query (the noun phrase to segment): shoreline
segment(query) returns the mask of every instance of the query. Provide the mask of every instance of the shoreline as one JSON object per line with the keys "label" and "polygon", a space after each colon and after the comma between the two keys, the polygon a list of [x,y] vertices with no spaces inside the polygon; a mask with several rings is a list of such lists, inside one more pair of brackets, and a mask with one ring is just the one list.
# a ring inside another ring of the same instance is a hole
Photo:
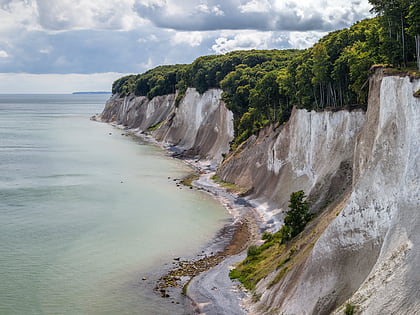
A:
{"label": "shoreline", "polygon": [[[228,276],[229,266],[242,260],[246,257],[246,251],[249,246],[259,241],[264,221],[255,206],[233,192],[229,192],[210,178],[216,173],[209,160],[202,160],[185,157],[175,146],[158,141],[150,135],[142,133],[139,129],[130,129],[124,126],[104,121],[97,116],[92,116],[91,120],[108,123],[114,127],[126,132],[130,135],[160,147],[171,157],[181,160],[199,174],[199,178],[192,182],[192,187],[210,194],[229,214],[232,221],[225,224],[209,242],[205,245],[200,253],[192,253],[190,257],[184,259],[180,257],[175,258],[171,267],[157,280],[154,291],[165,298],[178,294],[186,299],[185,308],[189,311],[199,314],[205,311],[209,313],[217,313],[216,310],[223,306],[229,307],[229,314],[244,314],[244,309],[240,300],[246,296],[246,292],[237,285]],[[224,286],[217,287],[212,283],[216,280],[224,282]],[[232,290],[232,286],[236,286],[237,290]],[[230,305],[226,305],[226,296]],[[180,185],[181,180],[175,184]],[[211,286],[211,291],[206,289]]]}

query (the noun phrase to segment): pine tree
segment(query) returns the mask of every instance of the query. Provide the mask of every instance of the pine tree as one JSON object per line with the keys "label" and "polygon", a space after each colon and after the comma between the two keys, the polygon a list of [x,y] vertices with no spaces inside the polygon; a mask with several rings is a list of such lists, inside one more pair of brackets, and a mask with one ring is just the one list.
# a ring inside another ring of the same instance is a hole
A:
{"label": "pine tree", "polygon": [[311,218],[311,214],[309,212],[309,206],[306,200],[304,200],[306,197],[303,190],[291,193],[289,206],[290,210],[288,211],[286,216],[284,220],[284,225],[282,229],[282,237],[283,241],[294,237],[300,233],[305,227]]}

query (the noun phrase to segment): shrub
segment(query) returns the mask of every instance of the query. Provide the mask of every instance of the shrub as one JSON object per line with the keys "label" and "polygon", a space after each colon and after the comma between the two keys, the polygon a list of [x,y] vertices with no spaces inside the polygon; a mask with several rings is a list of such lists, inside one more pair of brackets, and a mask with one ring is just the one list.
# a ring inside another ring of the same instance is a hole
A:
{"label": "shrub", "polygon": [[248,257],[250,257],[257,256],[260,252],[259,247],[256,245],[252,245],[248,247],[247,253]]}
{"label": "shrub", "polygon": [[264,232],[262,235],[261,239],[264,240],[265,240],[269,241],[273,239],[273,234],[272,234],[269,232]]}
{"label": "shrub", "polygon": [[355,311],[355,306],[348,303],[347,303],[345,307],[345,312],[344,310],[345,315],[353,315]]}

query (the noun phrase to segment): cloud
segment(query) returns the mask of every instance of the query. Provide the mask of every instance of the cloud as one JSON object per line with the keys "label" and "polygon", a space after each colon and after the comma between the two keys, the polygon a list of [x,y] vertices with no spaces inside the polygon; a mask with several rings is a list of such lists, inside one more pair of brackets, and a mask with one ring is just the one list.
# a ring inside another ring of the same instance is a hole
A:
{"label": "cloud", "polygon": [[265,13],[269,12],[272,7],[269,1],[267,0],[260,1],[258,0],[252,0],[238,7],[241,13],[248,13],[252,12],[261,13]]}
{"label": "cloud", "polygon": [[328,31],[346,27],[368,16],[370,7],[367,0],[179,0],[0,0],[0,73],[64,74],[69,73],[140,73],[160,64],[189,63],[199,56],[242,49],[268,49],[305,48],[310,46]]}
{"label": "cloud", "polygon": [[46,30],[50,30],[55,31],[88,29],[111,30],[131,30],[145,23],[132,9],[135,0],[106,0],[108,1],[94,0],[87,1],[79,0],[36,0],[37,5],[38,19],[40,26]]}
{"label": "cloud", "polygon": [[0,86],[0,93],[20,94],[23,93],[29,94],[34,93],[71,93],[77,91],[111,91],[112,82],[118,78],[127,74],[121,73],[107,73],[85,74],[44,74],[12,73],[5,74],[0,72],[0,81],[3,83]]}
{"label": "cloud", "polygon": [[313,31],[309,32],[290,32],[288,35],[288,42],[292,48],[303,49],[308,48],[315,44],[319,39],[327,34],[326,32],[322,32]]}
{"label": "cloud", "polygon": [[174,45],[183,44],[187,44],[193,47],[199,46],[202,43],[203,39],[203,33],[201,32],[174,32],[174,34],[172,38],[171,37],[171,41]]}
{"label": "cloud", "polygon": [[[336,0],[250,0],[246,1],[232,0],[219,1],[209,0],[196,5],[190,0],[170,0],[166,2],[150,6],[138,2],[134,7],[139,15],[149,20],[157,26],[176,30],[189,31],[198,31],[228,29],[250,29],[264,31],[327,31],[348,26],[353,22],[367,16],[370,8],[367,0],[360,1]],[[171,10],[175,6],[178,10]]]}
{"label": "cloud", "polygon": [[245,31],[238,31],[236,32],[226,32],[220,37],[215,40],[215,44],[212,46],[212,50],[217,53],[222,54],[235,50],[263,49],[267,49],[271,46],[270,44],[274,41],[273,36],[273,32],[267,32]]}
{"label": "cloud", "polygon": [[0,58],[5,58],[9,57],[8,53],[4,50],[0,50]]}

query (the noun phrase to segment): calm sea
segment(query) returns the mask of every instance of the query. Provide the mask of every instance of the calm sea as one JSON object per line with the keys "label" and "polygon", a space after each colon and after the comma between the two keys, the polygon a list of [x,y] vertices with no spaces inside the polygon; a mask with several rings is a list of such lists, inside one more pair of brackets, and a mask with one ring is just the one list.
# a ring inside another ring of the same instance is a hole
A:
{"label": "calm sea", "polygon": [[225,222],[226,216],[225,210],[206,194],[187,189],[179,189],[171,179],[182,176],[191,171],[182,162],[169,158],[158,148],[131,137],[124,136],[122,131],[105,124],[89,121],[90,116],[101,111],[108,95],[0,95],[0,314],[182,314],[181,307],[152,293],[153,281],[142,281],[142,277],[168,263],[175,257],[189,255],[199,250]]}

